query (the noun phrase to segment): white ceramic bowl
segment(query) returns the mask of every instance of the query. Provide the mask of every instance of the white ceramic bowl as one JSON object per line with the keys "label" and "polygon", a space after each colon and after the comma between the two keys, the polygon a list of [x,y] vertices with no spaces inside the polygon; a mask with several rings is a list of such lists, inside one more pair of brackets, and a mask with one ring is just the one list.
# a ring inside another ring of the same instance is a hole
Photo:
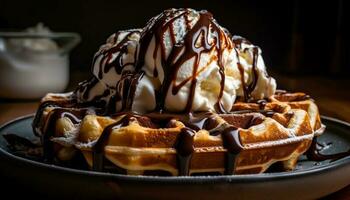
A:
{"label": "white ceramic bowl", "polygon": [[[0,97],[3,98],[30,99],[40,98],[49,92],[62,92],[67,87],[69,80],[69,51],[76,46],[80,40],[80,36],[75,33],[61,33],[37,34],[21,32],[4,32],[0,34]],[[35,41],[42,41],[57,45],[57,48],[47,50],[37,49],[41,47],[35,47]],[[19,41],[21,45],[17,45]]]}

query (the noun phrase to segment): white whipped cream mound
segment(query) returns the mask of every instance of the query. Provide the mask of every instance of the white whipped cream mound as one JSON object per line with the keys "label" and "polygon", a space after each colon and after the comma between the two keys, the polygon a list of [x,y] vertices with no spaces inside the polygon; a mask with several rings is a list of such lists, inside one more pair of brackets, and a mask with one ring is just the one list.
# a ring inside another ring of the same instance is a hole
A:
{"label": "white whipped cream mound", "polygon": [[230,34],[215,21],[207,11],[197,11],[190,9],[170,9],[151,19],[143,30],[138,29],[118,32],[108,38],[106,44],[101,46],[100,50],[96,53],[92,70],[94,77],[90,80],[82,83],[76,91],[79,102],[100,102],[109,108],[114,107],[113,112],[129,110],[139,113],[144,113],[161,110],[168,112],[206,111],[219,112],[229,112],[238,96],[245,97],[246,101],[267,98],[274,94],[276,89],[276,81],[267,75],[266,68],[261,54],[261,50],[243,38],[235,36],[232,41]]}
{"label": "white whipped cream mound", "polygon": [[[172,51],[174,46],[185,43],[185,39],[189,33],[200,20],[201,14],[193,9],[181,10],[174,9],[167,13],[163,13],[156,17],[154,23],[144,28],[149,31],[154,29],[157,35],[153,35],[145,53],[142,69],[145,73],[144,78],[140,80],[140,87],[137,88],[134,99],[132,110],[143,112],[148,112],[156,109],[156,98],[147,98],[148,102],[145,106],[142,102],[145,96],[149,97],[156,96],[155,92],[160,90],[165,80],[169,78],[165,71],[175,66],[168,66],[163,62],[167,60]],[[231,47],[226,47],[222,49],[214,49],[210,51],[199,54],[197,74],[193,74],[196,61],[194,57],[187,59],[179,68],[175,75],[175,78],[164,97],[164,110],[172,112],[180,112],[185,110],[188,102],[191,101],[191,111],[215,111],[214,107],[217,102],[220,93],[221,83],[220,68],[218,64],[218,52],[222,51],[222,57],[223,67],[226,69],[232,68],[235,64],[230,57],[234,56],[235,50]],[[232,106],[235,100],[236,92],[239,86],[239,81],[235,80],[230,74],[226,74],[223,94],[220,101],[224,109],[228,111]],[[215,36],[222,33],[208,29],[208,34],[197,38],[193,36],[193,42],[199,46],[203,45],[201,40],[208,40],[209,45],[215,43]],[[176,94],[171,91],[175,86],[180,84],[188,79],[192,79],[196,78],[194,97],[190,97],[192,81],[188,81],[182,86]],[[159,23],[163,17],[165,22],[173,20],[172,22],[162,25],[165,31],[157,32],[157,23]],[[179,57],[191,51],[187,47],[183,47],[182,52],[175,56]],[[232,46],[232,41],[228,39],[228,45]],[[150,90],[149,84],[152,84],[154,89]],[[158,73],[158,76],[154,76],[155,69]],[[158,36],[164,41],[157,40]],[[171,39],[172,35],[174,35],[174,40]],[[170,15],[164,17],[161,15]],[[187,15],[182,13],[187,12]],[[153,55],[156,51],[156,56]]]}

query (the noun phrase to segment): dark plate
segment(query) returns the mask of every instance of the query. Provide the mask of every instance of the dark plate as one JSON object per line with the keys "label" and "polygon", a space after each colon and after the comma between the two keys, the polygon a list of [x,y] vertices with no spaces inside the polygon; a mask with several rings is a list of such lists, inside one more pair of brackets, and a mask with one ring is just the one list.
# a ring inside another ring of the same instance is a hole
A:
{"label": "dark plate", "polygon": [[[33,161],[13,155],[7,147],[6,141],[0,136],[0,163],[1,183],[8,183],[3,192],[12,191],[14,186],[19,191],[11,194],[17,196],[24,194],[28,196],[33,195],[40,197],[50,196],[50,197],[75,199],[133,199],[137,198],[148,199],[266,199],[315,199],[334,192],[350,184],[350,156],[333,162],[326,161],[317,163],[301,159],[296,170],[292,172],[269,173],[253,175],[175,177],[132,176],[113,174],[71,169]],[[324,144],[333,143],[321,153],[335,153],[348,150],[350,146],[350,124],[342,121],[327,117],[323,117],[323,122],[327,127],[326,132],[320,137],[319,141]],[[8,123],[0,128],[0,135],[7,133],[15,133],[29,138],[33,137],[31,126],[33,116],[26,116]]]}

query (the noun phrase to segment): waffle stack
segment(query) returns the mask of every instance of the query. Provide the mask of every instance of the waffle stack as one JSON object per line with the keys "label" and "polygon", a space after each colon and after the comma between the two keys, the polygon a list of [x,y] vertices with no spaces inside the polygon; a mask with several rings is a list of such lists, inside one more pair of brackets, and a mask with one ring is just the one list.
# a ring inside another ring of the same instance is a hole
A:
{"label": "waffle stack", "polygon": [[311,99],[303,93],[275,92],[277,93],[268,99],[248,103],[237,101],[234,105],[231,112],[222,114],[206,112],[200,113],[178,114],[150,113],[141,115],[130,112],[123,112],[110,116],[100,115],[100,111],[85,105],[78,105],[71,94],[57,96],[49,93],[44,99],[34,121],[34,130],[42,139],[44,146],[44,154],[48,162],[59,161],[66,161],[74,158],[77,153],[81,152],[91,169],[98,171],[116,171],[120,173],[139,175],[144,174],[162,174],[166,173],[172,176],[216,173],[225,174],[245,174],[264,173],[273,163],[279,163],[285,171],[293,170],[299,157],[310,147],[313,138],[322,133],[323,129],[317,107]]}

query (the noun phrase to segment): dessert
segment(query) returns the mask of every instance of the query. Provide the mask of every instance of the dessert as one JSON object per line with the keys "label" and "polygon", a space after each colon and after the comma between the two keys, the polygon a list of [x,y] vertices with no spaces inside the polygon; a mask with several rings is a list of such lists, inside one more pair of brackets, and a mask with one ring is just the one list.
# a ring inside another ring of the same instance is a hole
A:
{"label": "dessert", "polygon": [[267,74],[260,48],[239,36],[232,36],[230,32],[219,25],[208,11],[197,11],[190,9],[169,9],[150,20],[143,29],[120,31],[110,36],[95,55],[93,61],[91,79],[81,83],[75,91],[62,94],[48,94],[44,97],[33,122],[33,130],[42,140],[45,162],[68,162],[81,153],[92,170],[132,174],[149,174],[190,175],[200,173],[241,174],[263,173],[274,163],[279,163],[285,171],[294,169],[299,157],[306,152],[310,158],[318,152],[308,148],[315,143],[315,138],[323,132],[324,128],[321,122],[317,106],[309,96],[303,93],[292,93],[276,90],[276,81]]}

